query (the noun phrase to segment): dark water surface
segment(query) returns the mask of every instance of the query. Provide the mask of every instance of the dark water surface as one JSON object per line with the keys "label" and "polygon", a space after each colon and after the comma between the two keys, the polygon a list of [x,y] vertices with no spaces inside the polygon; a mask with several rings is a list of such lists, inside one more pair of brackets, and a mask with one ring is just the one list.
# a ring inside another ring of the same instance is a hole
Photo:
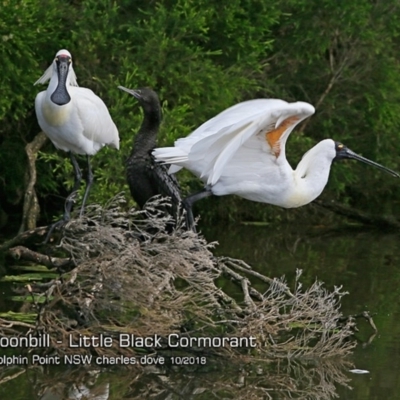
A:
{"label": "dark water surface", "polygon": [[[216,398],[261,399],[270,397],[257,397],[253,389],[265,383],[265,376],[271,377],[271,386],[282,387],[282,391],[267,392],[272,399],[290,398],[286,390],[290,385],[302,388],[303,392],[297,390],[292,398],[313,399],[331,399],[335,398],[361,400],[384,399],[400,399],[400,250],[398,234],[357,229],[330,231],[322,228],[293,226],[259,227],[240,225],[203,230],[207,239],[219,241],[214,254],[243,259],[255,269],[271,277],[285,276],[289,283],[293,282],[297,269],[303,269],[301,280],[304,286],[309,286],[317,278],[325,283],[328,289],[341,285],[349,294],[343,298],[343,314],[356,314],[366,310],[373,314],[379,333],[373,337],[373,330],[365,320],[358,320],[360,331],[357,335],[359,344],[354,353],[347,361],[322,360],[307,363],[273,364],[261,370],[234,370],[227,373],[213,365],[183,373],[178,369],[166,377],[149,370],[147,374],[141,376],[124,370],[94,371],[77,371],[60,367],[40,368],[27,371],[17,368],[11,371],[0,368],[0,400],[34,399],[49,400],[74,399],[209,399],[209,388],[215,386]],[[8,285],[0,284],[0,307],[4,310],[9,304],[4,302]],[[368,374],[355,374],[348,371],[354,368],[370,371]],[[6,381],[13,374],[13,379]]]}
{"label": "dark water surface", "polygon": [[[371,338],[373,331],[366,321],[359,320],[360,332],[358,336],[360,343],[350,359],[356,368],[369,371],[369,374],[356,375],[349,372],[351,390],[338,384],[337,393],[344,399],[366,400],[379,399],[400,399],[400,235],[378,231],[367,231],[360,229],[329,231],[322,229],[308,227],[303,230],[299,227],[285,226],[278,228],[243,226],[238,229],[221,229],[205,232],[208,240],[218,240],[219,245],[214,252],[218,255],[228,255],[245,260],[256,269],[272,277],[285,275],[289,282],[293,281],[297,267],[303,269],[302,282],[310,285],[316,277],[323,281],[329,289],[341,285],[349,294],[343,298],[342,309],[344,314],[357,314],[366,310],[372,313],[379,332],[375,337]],[[373,340],[368,344],[369,339]]]}

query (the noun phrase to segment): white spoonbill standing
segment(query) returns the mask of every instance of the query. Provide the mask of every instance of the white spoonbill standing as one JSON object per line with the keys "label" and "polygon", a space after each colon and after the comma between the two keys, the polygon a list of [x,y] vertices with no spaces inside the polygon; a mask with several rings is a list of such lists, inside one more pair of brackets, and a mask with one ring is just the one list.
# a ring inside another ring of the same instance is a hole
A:
{"label": "white spoonbill standing", "polygon": [[[57,52],[52,64],[35,84],[43,84],[50,80],[47,90],[40,92],[35,98],[35,108],[38,121],[41,128],[50,139],[56,148],[69,152],[75,175],[73,193],[78,190],[82,175],[74,154],[87,155],[87,162],[88,172],[86,180],[86,188],[81,207],[80,216],[82,216],[84,208],[93,180],[89,156],[96,154],[103,146],[108,145],[119,150],[119,137],[117,129],[104,102],[89,89],[78,87],[77,80],[72,64],[72,58],[70,52],[64,49]],[[52,231],[58,223],[63,223],[69,220],[73,202],[70,195],[66,202],[65,211],[63,219],[52,226],[45,241],[47,241]]]}
{"label": "white spoonbill standing", "polygon": [[383,166],[358,155],[342,144],[330,139],[323,140],[306,152],[294,171],[285,157],[285,145],[289,135],[297,124],[315,112],[314,106],[304,102],[289,103],[279,99],[255,99],[234,105],[203,124],[187,137],[177,140],[174,147],[156,148],[153,153],[156,159],[171,165],[168,173],[174,173],[185,167],[205,182],[205,190],[188,197],[184,200],[189,207],[199,199],[213,195],[220,196],[234,194],[249,200],[290,208],[300,207],[311,202],[320,195],[327,183],[332,162],[341,159],[355,159],[384,170],[396,177],[400,177],[397,173]]}

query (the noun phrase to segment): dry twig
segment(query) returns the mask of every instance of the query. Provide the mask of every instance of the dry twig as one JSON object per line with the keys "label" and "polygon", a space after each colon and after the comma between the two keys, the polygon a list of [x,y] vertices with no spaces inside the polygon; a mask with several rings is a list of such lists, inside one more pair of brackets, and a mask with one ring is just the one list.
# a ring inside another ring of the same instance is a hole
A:
{"label": "dry twig", "polygon": [[[299,273],[294,292],[290,290],[284,279],[272,279],[254,271],[243,261],[222,257],[214,257],[211,251],[214,245],[195,233],[182,230],[183,221],[178,220],[174,232],[166,233],[166,225],[171,226],[171,218],[161,210],[168,204],[165,199],[156,199],[144,210],[122,211],[123,198],[119,195],[105,207],[89,206],[84,218],[71,220],[66,226],[60,245],[78,266],[63,279],[44,289],[47,300],[40,309],[36,330],[51,333],[55,351],[60,353],[93,351],[101,355],[137,355],[134,347],[122,348],[116,345],[111,348],[73,349],[57,346],[56,340],[72,336],[101,334],[117,337],[121,332],[143,337],[157,335],[162,336],[165,344],[162,348],[147,348],[148,353],[167,351],[166,339],[172,333],[189,338],[206,337],[255,338],[256,348],[247,349],[228,345],[211,349],[203,346],[179,347],[180,352],[212,352],[220,355],[240,357],[251,350],[253,355],[271,358],[329,357],[348,354],[355,343],[348,340],[352,333],[350,322],[340,325],[340,301],[344,294],[339,287],[329,293],[318,280],[308,290],[302,290]],[[238,302],[216,285],[216,280],[223,274],[229,275],[239,286],[243,295],[243,303]],[[256,291],[246,275],[260,282]],[[7,333],[4,320],[0,321],[0,334]],[[266,285],[262,292],[259,285]]]}

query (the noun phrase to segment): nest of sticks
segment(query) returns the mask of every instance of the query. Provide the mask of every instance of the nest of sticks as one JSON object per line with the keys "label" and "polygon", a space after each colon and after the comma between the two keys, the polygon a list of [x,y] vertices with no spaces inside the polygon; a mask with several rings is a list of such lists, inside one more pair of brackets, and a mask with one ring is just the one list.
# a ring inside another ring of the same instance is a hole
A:
{"label": "nest of sticks", "polygon": [[[126,210],[123,197],[118,195],[104,207],[89,205],[83,218],[72,220],[65,226],[59,248],[75,267],[45,284],[30,284],[25,287],[26,296],[35,298],[23,311],[37,314],[33,323],[0,319],[0,335],[19,335],[47,333],[51,336],[51,354],[88,353],[112,356],[136,356],[146,354],[170,354],[174,352],[196,355],[274,359],[343,356],[349,353],[356,343],[352,339],[354,322],[350,319],[344,320],[340,308],[340,301],[344,293],[339,286],[329,292],[319,280],[305,290],[300,283],[302,271],[298,271],[295,284],[291,289],[283,278],[270,278],[255,271],[243,261],[224,257],[215,257],[211,250],[217,243],[208,243],[202,236],[184,229],[184,216],[179,216],[174,222],[165,210],[169,205],[168,199],[156,198],[142,210]],[[121,333],[144,337],[159,335],[163,346],[140,348],[119,346],[116,339],[112,347],[80,347],[72,349],[65,344],[69,336],[78,341],[81,336],[101,335],[117,338]],[[226,342],[219,346],[202,346],[195,340],[193,345],[170,348],[167,338],[172,334],[180,338],[252,338],[254,346],[233,346]],[[224,291],[220,284],[222,276],[237,283],[239,291],[234,296]]]}

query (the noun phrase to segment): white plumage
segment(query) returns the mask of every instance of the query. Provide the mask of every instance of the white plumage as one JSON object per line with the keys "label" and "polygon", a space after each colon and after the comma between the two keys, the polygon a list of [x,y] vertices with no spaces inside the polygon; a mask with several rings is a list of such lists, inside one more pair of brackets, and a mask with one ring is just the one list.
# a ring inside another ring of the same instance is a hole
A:
{"label": "white plumage", "polygon": [[[117,129],[104,102],[90,89],[78,87],[76,76],[72,64],[71,54],[66,50],[59,50],[52,64],[35,84],[43,84],[50,80],[47,90],[41,92],[36,96],[35,107],[39,125],[57,148],[77,154],[93,155],[105,145],[119,149],[119,137]],[[69,57],[69,67],[64,85],[70,97],[70,101],[65,104],[60,105],[51,100],[51,96],[59,86],[59,74],[56,60],[61,56]]]}
{"label": "white plumage", "polygon": [[289,135],[297,124],[315,112],[314,106],[304,102],[289,103],[279,99],[256,99],[237,104],[225,110],[199,127],[186,138],[178,139],[173,147],[155,149],[153,153],[156,159],[171,165],[169,172],[173,173],[184,167],[188,169],[204,181],[206,190],[188,198],[191,203],[210,194],[220,196],[234,194],[250,200],[277,205],[286,208],[299,207],[312,201],[320,195],[327,183],[331,165],[334,159],[353,158],[385,170],[395,176],[400,177],[397,173],[356,154],[343,145],[330,139],[325,139],[312,148],[305,154],[294,171],[288,163],[285,153],[285,145]]}
{"label": "white plumage", "polygon": [[[70,153],[71,161],[74,167],[75,179],[73,194],[79,187],[82,175],[74,154],[87,155],[88,170],[86,190],[82,203],[80,215],[82,215],[91,185],[93,181],[93,177],[90,165],[89,156],[96,154],[103,146],[107,145],[114,148],[119,149],[119,137],[117,129],[104,102],[89,89],[78,87],[76,75],[73,69],[71,55],[66,49],[58,51],[51,65],[35,84],[44,84],[50,80],[47,90],[40,92],[35,98],[35,108],[38,121],[41,128],[57,148]],[[69,220],[72,206],[71,195],[67,201],[64,216],[61,223]],[[57,222],[52,226],[45,241],[47,241]]]}

